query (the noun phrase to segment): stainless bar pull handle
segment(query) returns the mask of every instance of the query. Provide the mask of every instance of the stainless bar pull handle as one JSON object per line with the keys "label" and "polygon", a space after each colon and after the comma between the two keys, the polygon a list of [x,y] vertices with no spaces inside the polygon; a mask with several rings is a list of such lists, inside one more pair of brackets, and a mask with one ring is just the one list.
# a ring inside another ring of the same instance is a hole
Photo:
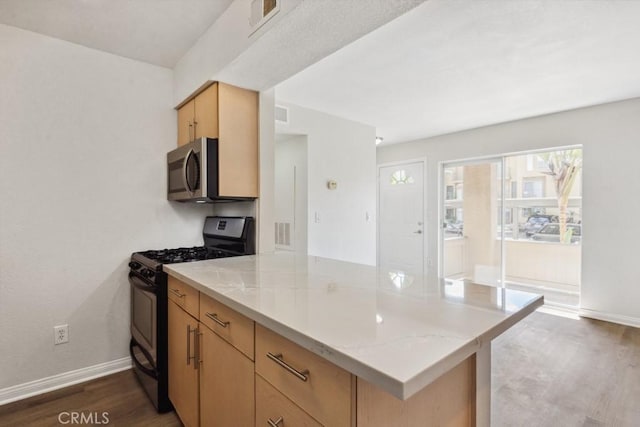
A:
{"label": "stainless bar pull handle", "polygon": [[283,417],[279,417],[278,419],[274,421],[270,418],[268,418],[267,423],[270,427],[279,427],[280,423],[283,422]]}
{"label": "stainless bar pull handle", "polygon": [[[193,141],[196,138],[192,138],[192,131],[193,125],[191,121],[188,122],[189,130],[189,142]],[[193,132],[194,134],[196,133],[194,132]]]}
{"label": "stainless bar pull handle", "polygon": [[190,325],[187,325],[187,365],[190,365],[191,356],[190,347],[191,347],[190,342],[191,330]]}
{"label": "stainless bar pull handle", "polygon": [[193,135],[193,139],[194,141],[197,137],[197,126],[198,122],[194,119],[193,124],[193,128],[194,130]]}
{"label": "stainless bar pull handle", "polygon": [[281,353],[275,354],[268,352],[267,357],[282,367],[290,373],[295,376],[302,381],[307,382],[310,372],[307,370],[300,371],[288,364],[283,360],[283,356]]}
{"label": "stainless bar pull handle", "polygon": [[170,289],[171,292],[175,295],[180,298],[182,298],[187,295],[185,294],[180,293],[178,289]]}
{"label": "stainless bar pull handle", "polygon": [[[191,365],[191,359],[193,359],[195,365],[197,360],[196,352],[198,351],[197,346],[198,345],[197,341],[198,337],[197,336],[198,328],[191,329],[190,325],[187,325],[187,365]],[[191,354],[191,340],[190,338],[192,331],[194,335],[194,355]],[[195,366],[194,369],[198,369]]]}
{"label": "stainless bar pull handle", "polygon": [[200,358],[201,348],[201,338],[203,334],[199,332],[200,328],[198,326],[197,328],[193,330],[194,334],[194,369],[198,371],[201,361],[201,356]]}
{"label": "stainless bar pull handle", "polygon": [[216,313],[205,313],[206,316],[224,328],[227,328],[230,323],[229,321],[223,321],[219,319]]}

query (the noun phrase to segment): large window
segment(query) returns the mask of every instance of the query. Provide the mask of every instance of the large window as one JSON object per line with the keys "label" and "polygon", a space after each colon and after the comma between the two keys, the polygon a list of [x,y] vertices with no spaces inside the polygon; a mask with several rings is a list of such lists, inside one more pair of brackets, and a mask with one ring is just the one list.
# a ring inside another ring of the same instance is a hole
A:
{"label": "large window", "polygon": [[[580,280],[582,228],[582,149],[572,148],[450,163],[443,166],[443,235],[441,271],[444,277],[477,281],[481,283],[532,286],[538,291],[544,290],[547,301],[561,300],[568,305],[576,305]],[[554,295],[547,295],[547,290],[553,290]]]}

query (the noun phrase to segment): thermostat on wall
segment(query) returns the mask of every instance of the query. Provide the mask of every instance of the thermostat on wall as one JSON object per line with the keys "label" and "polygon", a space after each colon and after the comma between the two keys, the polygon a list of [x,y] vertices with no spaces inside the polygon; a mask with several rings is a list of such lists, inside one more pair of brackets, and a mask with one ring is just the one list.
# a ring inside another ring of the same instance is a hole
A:
{"label": "thermostat on wall", "polygon": [[328,182],[327,180],[327,187],[329,190],[333,190],[337,189],[337,182],[333,180],[329,180]]}

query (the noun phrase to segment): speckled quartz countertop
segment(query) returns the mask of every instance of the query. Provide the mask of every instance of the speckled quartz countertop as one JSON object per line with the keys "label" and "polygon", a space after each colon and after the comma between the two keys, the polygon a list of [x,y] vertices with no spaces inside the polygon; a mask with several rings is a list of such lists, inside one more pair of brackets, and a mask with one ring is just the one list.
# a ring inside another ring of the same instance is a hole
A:
{"label": "speckled quartz countertop", "polygon": [[474,353],[481,347],[542,305],[542,297],[534,294],[456,281],[438,281],[430,284],[424,277],[379,270],[375,267],[303,255],[276,253],[165,265],[166,272],[265,326],[401,399],[406,399]]}

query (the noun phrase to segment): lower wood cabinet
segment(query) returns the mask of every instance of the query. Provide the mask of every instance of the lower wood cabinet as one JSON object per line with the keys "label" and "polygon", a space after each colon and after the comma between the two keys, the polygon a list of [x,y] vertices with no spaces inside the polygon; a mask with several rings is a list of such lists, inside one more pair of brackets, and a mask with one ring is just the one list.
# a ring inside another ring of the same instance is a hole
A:
{"label": "lower wood cabinet", "polygon": [[[256,324],[250,319],[179,281],[172,280],[177,296],[168,302],[169,397],[185,427],[319,427],[372,427],[398,425],[409,427],[429,425],[456,426],[476,426],[476,356],[471,356],[407,400],[400,400],[265,327]],[[198,300],[199,306],[188,303]]]}
{"label": "lower wood cabinet", "polygon": [[195,354],[198,329],[198,321],[172,301],[168,301],[168,375],[169,397],[185,427],[199,426],[199,372]]}
{"label": "lower wood cabinet", "polygon": [[256,372],[290,400],[324,426],[339,427],[349,427],[355,424],[355,409],[353,403],[355,399],[355,377],[323,358],[307,350],[274,332],[259,325],[256,328],[256,342],[255,346],[256,356]]}
{"label": "lower wood cabinet", "polygon": [[[168,317],[169,328],[168,339],[169,397],[178,415],[185,427],[194,427],[199,426],[216,427],[254,426],[255,422],[255,371],[253,361],[240,351],[215,333],[207,326],[193,317],[174,302],[169,300]],[[226,317],[218,319],[228,329],[234,327],[236,321],[226,321]],[[253,324],[251,324],[251,335],[253,335]],[[242,329],[237,327],[234,331]]]}
{"label": "lower wood cabinet", "polygon": [[279,427],[293,426],[300,427],[322,427],[319,423],[261,377],[256,374],[256,426],[262,426],[267,427],[275,425]]}
{"label": "lower wood cabinet", "polygon": [[254,389],[254,365],[252,361],[205,326],[201,326],[202,340],[200,346],[202,362],[200,376],[200,418],[202,426],[222,427],[241,426],[253,426],[255,410]]}

